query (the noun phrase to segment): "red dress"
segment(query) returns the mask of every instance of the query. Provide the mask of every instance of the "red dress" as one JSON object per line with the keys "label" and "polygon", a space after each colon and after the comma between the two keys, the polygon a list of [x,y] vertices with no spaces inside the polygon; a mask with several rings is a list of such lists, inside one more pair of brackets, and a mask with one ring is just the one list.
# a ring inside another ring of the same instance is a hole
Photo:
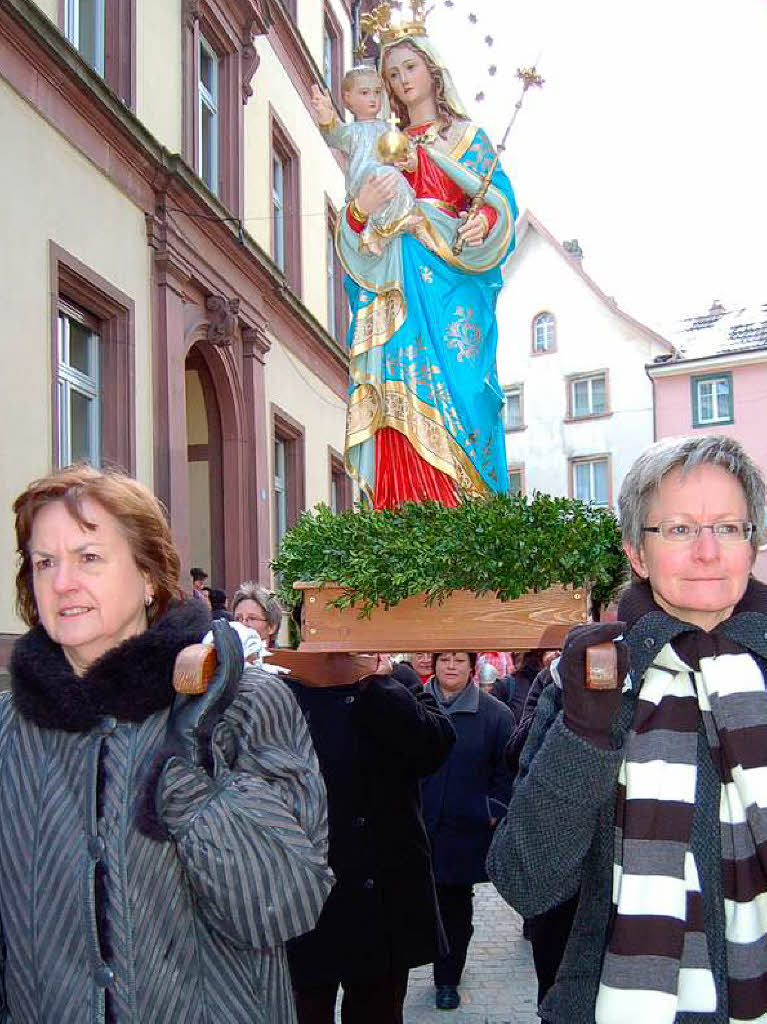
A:
{"label": "red dress", "polygon": [[[376,476],[374,506],[377,510],[394,508],[405,501],[437,501],[447,506],[456,506],[460,502],[456,481],[421,458],[405,435],[390,427],[384,427],[376,434]],[[466,211],[471,201],[458,185],[431,160],[422,146],[416,146],[417,166],[414,172],[403,172],[418,199],[436,199],[455,210],[454,216]],[[495,210],[486,205],[482,210],[488,220],[489,228],[494,225],[496,218]],[[365,225],[356,220],[349,211],[347,218],[349,225],[359,234]],[[407,127],[406,134],[420,135],[427,126]]]}

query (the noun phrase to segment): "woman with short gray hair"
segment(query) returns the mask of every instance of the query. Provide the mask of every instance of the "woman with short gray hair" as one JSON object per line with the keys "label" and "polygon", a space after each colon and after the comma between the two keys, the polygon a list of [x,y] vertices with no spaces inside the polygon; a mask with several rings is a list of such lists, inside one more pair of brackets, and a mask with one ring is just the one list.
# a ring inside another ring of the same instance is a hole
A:
{"label": "woman with short gray hair", "polygon": [[[573,628],[539,703],[537,716],[521,755],[519,775],[507,817],[498,829],[488,859],[489,874],[503,896],[528,918],[577,896],[577,910],[559,971],[539,1010],[550,1024],[726,1024],[767,1019],[767,803],[762,782],[767,764],[767,588],[751,575],[765,522],[765,485],[759,469],[737,441],[727,437],[703,436],[662,440],[639,456],[624,480],[619,499],[624,546],[634,578],[619,602],[618,621]],[[609,641],[616,643],[621,686],[611,692],[585,689],[586,648]]]}
{"label": "woman with short gray hair", "polygon": [[623,541],[637,550],[641,545],[642,530],[650,503],[663,478],[674,470],[679,470],[683,476],[696,467],[704,464],[722,467],[738,480],[743,490],[747,508],[747,518],[755,527],[750,539],[755,551],[764,534],[765,483],[760,471],[738,442],[731,437],[705,435],[698,437],[673,437],[655,443],[638,457],[624,479],[618,501]]}
{"label": "woman with short gray hair", "polygon": [[236,590],[232,600],[232,612],[234,620],[257,631],[265,644],[270,644],[272,638],[279,630],[282,619],[282,609],[273,594],[264,587],[253,581],[244,581]]}

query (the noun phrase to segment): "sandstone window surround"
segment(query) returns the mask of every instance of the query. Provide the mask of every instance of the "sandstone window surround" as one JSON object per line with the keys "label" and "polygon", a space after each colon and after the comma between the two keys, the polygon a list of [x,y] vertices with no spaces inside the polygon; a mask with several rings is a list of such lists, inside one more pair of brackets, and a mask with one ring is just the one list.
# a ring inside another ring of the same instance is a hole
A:
{"label": "sandstone window surround", "polygon": [[237,216],[241,216],[244,206],[244,105],[252,94],[251,82],[259,63],[253,37],[267,31],[269,20],[261,0],[182,0],[183,54],[183,95],[184,113],[183,154],[186,161],[196,172],[215,196]]}
{"label": "sandstone window surround", "polygon": [[569,460],[569,496],[601,507],[607,508],[612,506],[612,460],[608,452],[590,455],[573,457]]}
{"label": "sandstone window surround", "polygon": [[97,464],[114,466],[131,474],[135,472],[135,318],[134,301],[55,243],[49,242],[51,295],[52,407],[52,449],[55,463],[60,465],[85,456]]}
{"label": "sandstone window surround", "polygon": [[335,236],[338,219],[338,213],[327,196],[325,196],[327,225],[326,236],[326,278],[327,282],[326,297],[327,328],[330,335],[341,345],[345,345],[348,326],[348,305],[343,283],[344,273],[335,245]]}
{"label": "sandstone window surround", "polygon": [[508,465],[507,470],[508,486],[510,495],[524,494],[526,489],[524,465]]}
{"label": "sandstone window surround", "polygon": [[343,33],[339,22],[330,6],[326,3],[324,7],[323,30],[323,64],[322,71],[325,86],[338,108],[343,111],[343,103],[341,85],[344,73],[343,48]]}
{"label": "sandstone window surround", "polygon": [[272,476],[273,482],[274,550],[277,554],[285,533],[295,522],[305,507],[305,439],[303,426],[273,403],[271,407],[273,452]]}
{"label": "sandstone window surround", "polygon": [[271,212],[271,251],[273,261],[282,272],[293,292],[300,298],[302,289],[300,163],[299,151],[274,109],[270,107],[270,180]]}
{"label": "sandstone window surround", "polygon": [[346,471],[342,454],[329,445],[328,448],[329,484],[330,508],[335,514],[352,508],[353,502],[353,483]]}
{"label": "sandstone window surround", "polygon": [[594,371],[574,374],[567,377],[566,381],[567,395],[567,421],[602,418],[611,416],[609,377],[609,372],[606,368]]}
{"label": "sandstone window surround", "polygon": [[504,427],[507,432],[525,430],[524,407],[524,383],[515,383],[504,387]]}
{"label": "sandstone window surround", "polygon": [[136,81],[136,0],[59,0],[58,17],[58,26],[71,44],[129,108],[135,109]]}

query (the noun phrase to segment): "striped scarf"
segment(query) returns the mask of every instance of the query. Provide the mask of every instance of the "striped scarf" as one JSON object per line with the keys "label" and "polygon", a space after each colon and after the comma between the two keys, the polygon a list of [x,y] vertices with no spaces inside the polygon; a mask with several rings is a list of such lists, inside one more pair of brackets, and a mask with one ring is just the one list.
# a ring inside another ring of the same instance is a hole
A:
{"label": "striped scarf", "polygon": [[667,643],[644,675],[618,781],[615,856],[613,883],[614,924],[603,966],[595,1013],[596,1024],[626,1024],[636,1021],[671,1024],[680,1012],[713,1013],[716,1008],[716,990],[703,923],[703,901],[690,839],[695,804],[699,712],[721,783],[720,824],[730,1024],[767,1020],[767,692],[759,664],[745,652],[691,658],[695,670]]}

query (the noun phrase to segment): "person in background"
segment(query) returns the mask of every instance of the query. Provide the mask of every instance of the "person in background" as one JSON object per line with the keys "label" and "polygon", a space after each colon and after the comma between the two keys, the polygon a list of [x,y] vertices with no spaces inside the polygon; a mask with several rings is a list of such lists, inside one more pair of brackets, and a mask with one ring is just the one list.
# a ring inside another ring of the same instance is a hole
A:
{"label": "person in background", "polygon": [[234,620],[258,632],[265,644],[271,647],[282,623],[282,609],[273,594],[264,587],[252,580],[241,583],[233,595],[231,609]]}
{"label": "person in background", "polygon": [[514,717],[515,725],[520,721],[530,687],[543,666],[542,661],[544,653],[544,649],[529,649],[517,656],[517,663],[520,667],[506,680],[498,680],[491,693],[508,705]]}
{"label": "person in background", "polygon": [[387,655],[368,656],[368,669],[354,668],[363,659],[331,654],[327,657],[336,686],[311,686],[294,677],[284,680],[303,710],[316,747],[328,794],[329,820],[329,862],[338,880],[313,931],[292,941],[287,949],[300,1024],[333,1024],[339,986],[343,987],[342,1014],[343,1024],[401,1024],[410,968],[431,962],[446,947],[436,900],[431,860],[421,810],[420,779],[442,765],[456,739],[453,728],[406,665],[393,670],[410,688],[397,681]]}
{"label": "person in background", "polygon": [[424,687],[431,678],[433,673],[432,662],[432,654],[429,652],[417,652],[412,654],[410,660],[415,671],[418,675]]}
{"label": "person in background", "polygon": [[[763,911],[767,890],[764,848],[767,825],[763,781],[767,763],[767,587],[751,575],[765,526],[765,484],[760,470],[738,442],[728,436],[701,435],[660,440],[640,455],[624,478],[618,501],[623,544],[634,578],[619,600],[618,621],[578,626],[571,630],[539,701],[537,714],[522,752],[519,774],[507,817],[494,837],[487,868],[501,895],[525,916],[537,915],[577,895],[575,918],[556,978],[539,1011],[550,1024],[712,1024],[767,1020],[767,928]],[[585,688],[587,649],[609,641],[616,645],[619,687],[598,691]]]}
{"label": "person in background", "polygon": [[514,669],[514,660],[510,653],[502,652],[485,652],[478,655],[475,673],[475,680],[485,691],[508,704],[515,685],[512,677]]}
{"label": "person in background", "polygon": [[218,588],[211,588],[209,592],[211,608],[211,619],[223,619],[231,622],[233,617],[227,607],[228,599],[225,591]]}
{"label": "person in background", "polygon": [[497,670],[493,664],[487,661],[477,666],[474,676],[475,682],[484,693],[491,694],[498,681],[498,674]]}
{"label": "person in background", "polygon": [[201,597],[201,592],[205,586],[208,578],[208,573],[203,569],[199,567],[192,567],[190,570],[190,574],[192,582],[192,597],[199,598]]}
{"label": "person in background", "polygon": [[561,651],[557,649],[552,650],[547,650],[544,655],[542,661],[542,668],[549,668],[553,662],[561,655]]}
{"label": "person in background", "polygon": [[17,610],[30,629],[15,644],[10,664],[11,692],[0,695],[0,1020],[4,1022],[183,1022],[187,1024],[296,1024],[285,950],[286,940],[314,926],[333,881],[327,865],[327,809],[325,788],[304,717],[289,691],[271,675],[244,666],[242,643],[226,622],[212,623],[218,666],[204,695],[176,696],[172,683],[176,656],[188,645],[198,643],[211,625],[206,608],[197,600],[181,601],[179,561],[161,505],[145,486],[123,475],[81,465],[65,468],[31,484],[14,502],[18,566],[16,585]]}
{"label": "person in background", "polygon": [[513,729],[513,718],[507,707],[482,691],[471,681],[476,662],[476,653],[444,652],[432,655],[434,676],[426,688],[455,728],[456,741],[448,757],[438,770],[422,781],[422,790],[425,821],[431,845],[440,911],[447,936],[449,951],[434,960],[435,1005],[438,1009],[453,1010],[460,1004],[459,987],[473,928],[473,884],[487,880],[485,861],[494,828],[506,811],[512,783],[503,755]]}

